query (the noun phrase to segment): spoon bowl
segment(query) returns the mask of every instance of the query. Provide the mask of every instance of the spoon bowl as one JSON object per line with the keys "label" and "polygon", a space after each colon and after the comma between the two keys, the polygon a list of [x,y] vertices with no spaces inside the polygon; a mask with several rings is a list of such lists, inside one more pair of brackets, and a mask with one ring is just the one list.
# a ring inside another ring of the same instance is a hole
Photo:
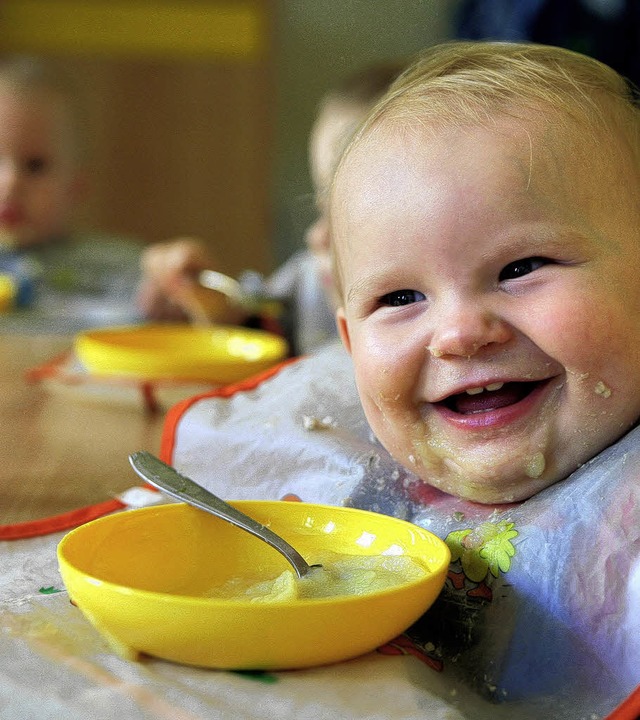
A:
{"label": "spoon bowl", "polygon": [[86,523],[67,534],[58,545],[58,557],[62,578],[72,600],[118,655],[133,660],[145,654],[184,664],[225,669],[275,670],[308,667],[347,660],[372,650],[399,635],[428,609],[443,588],[450,557],[448,547],[433,534],[408,522],[379,514],[349,508],[283,501],[235,501],[230,504],[276,532],[312,561],[326,553],[341,553],[360,559],[407,555],[425,568],[425,574],[384,590],[355,595],[309,599],[291,598],[262,603],[240,594],[236,597],[219,597],[216,589],[245,577],[272,578],[291,570],[287,560],[261,540],[221,519],[181,502],[121,512]]}

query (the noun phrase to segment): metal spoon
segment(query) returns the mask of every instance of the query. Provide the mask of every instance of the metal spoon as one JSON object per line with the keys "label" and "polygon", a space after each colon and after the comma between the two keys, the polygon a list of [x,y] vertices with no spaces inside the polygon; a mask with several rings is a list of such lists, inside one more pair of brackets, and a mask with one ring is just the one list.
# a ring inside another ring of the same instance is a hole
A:
{"label": "metal spoon", "polygon": [[251,303],[252,299],[245,291],[240,283],[235,279],[220,272],[206,269],[200,272],[198,278],[201,285],[209,289],[217,291],[223,294],[236,304],[243,306]]}
{"label": "metal spoon", "polygon": [[177,499],[210,513],[238,527],[247,531],[279,551],[292,565],[298,577],[304,577],[311,569],[321,565],[310,565],[304,559],[288,542],[265,526],[236,509],[189,478],[182,475],[147,451],[139,451],[130,455],[129,460],[133,468],[142,479]]}
{"label": "metal spoon", "polygon": [[231,305],[240,308],[246,313],[271,316],[279,316],[283,312],[281,299],[265,291],[264,283],[259,274],[252,271],[245,271],[243,275],[246,281],[242,283],[229,276],[214,270],[206,269],[200,272],[198,276],[198,283],[206,289],[215,291],[223,295]]}

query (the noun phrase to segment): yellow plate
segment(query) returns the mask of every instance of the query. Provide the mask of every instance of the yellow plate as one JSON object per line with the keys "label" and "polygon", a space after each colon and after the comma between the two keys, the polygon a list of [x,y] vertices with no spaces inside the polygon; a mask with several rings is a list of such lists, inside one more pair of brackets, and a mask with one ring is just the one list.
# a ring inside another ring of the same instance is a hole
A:
{"label": "yellow plate", "polygon": [[240,501],[231,503],[283,536],[311,562],[316,553],[335,552],[361,556],[407,554],[429,569],[425,576],[378,592],[361,595],[254,603],[247,599],[222,599],[211,596],[211,589],[234,578],[278,575],[291,567],[278,552],[246,532],[204,512],[181,503],[128,511],[95,520],[68,533],[58,545],[59,568],[72,600],[121,656],[134,660],[141,653],[189,665],[231,669],[287,669],[320,665],[348,659],[372,650],[399,635],[428,609],[443,588],[450,559],[448,547],[436,536],[408,522],[368,511],[304,503],[277,501]]}
{"label": "yellow plate", "polygon": [[132,377],[144,379],[158,379],[175,378],[191,380],[205,380],[220,384],[235,382],[268,368],[286,357],[288,348],[285,340],[277,335],[263,331],[230,326],[218,325],[206,328],[175,324],[151,324],[90,330],[76,336],[74,346],[76,355],[90,373],[97,375]]}

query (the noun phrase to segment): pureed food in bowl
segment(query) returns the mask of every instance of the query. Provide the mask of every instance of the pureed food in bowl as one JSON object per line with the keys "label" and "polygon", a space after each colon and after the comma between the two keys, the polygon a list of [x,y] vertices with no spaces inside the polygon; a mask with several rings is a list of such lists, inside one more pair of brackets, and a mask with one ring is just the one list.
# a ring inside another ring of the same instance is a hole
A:
{"label": "pureed food in bowl", "polygon": [[378,592],[426,577],[429,573],[428,569],[418,561],[406,555],[384,556],[342,555],[338,553],[323,553],[312,559],[312,563],[319,567],[313,567],[305,577],[298,578],[293,570],[286,570],[274,579],[256,580],[246,576],[231,579],[222,585],[211,589],[207,595],[223,599],[246,600],[253,602],[274,602],[361,595]]}
{"label": "pureed food in bowl", "polygon": [[[325,664],[356,657],[396,637],[425,612],[443,588],[450,557],[448,547],[436,536],[407,522],[371,512],[297,502],[243,501],[231,503],[284,537],[310,562],[326,563],[321,575],[331,574],[331,563],[347,560],[347,585],[357,586],[353,568],[363,576],[382,577],[380,563],[409,563],[400,570],[400,582],[383,590],[368,589],[364,593],[312,598],[292,597],[289,579],[290,565],[277,551],[243,530],[209,514],[180,503],[122,512],[93,521],[68,533],[58,547],[61,574],[72,599],[118,654],[133,660],[144,654],[191,665],[233,669],[289,669]],[[267,580],[271,585],[262,596],[276,593],[273,583],[285,574],[281,582],[288,595],[255,602],[245,595],[247,588]],[[217,597],[214,592],[230,587],[232,597]]]}

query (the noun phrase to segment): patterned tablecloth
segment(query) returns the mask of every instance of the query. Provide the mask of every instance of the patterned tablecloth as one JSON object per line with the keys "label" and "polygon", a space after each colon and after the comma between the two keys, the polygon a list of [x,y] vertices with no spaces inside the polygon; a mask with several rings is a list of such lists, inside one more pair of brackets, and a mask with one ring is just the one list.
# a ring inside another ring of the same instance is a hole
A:
{"label": "patterned tablecloth", "polygon": [[208,393],[175,406],[168,417],[162,452],[177,468],[228,499],[298,496],[304,501],[351,505],[404,517],[442,536],[452,549],[453,560],[445,589],[435,606],[407,633],[377,651],[348,662],[306,670],[271,673],[239,673],[187,667],[151,658],[132,663],[117,656],[69,601],[57,569],[56,550],[62,532],[0,542],[0,720],[144,718],[174,720],[225,718],[256,720],[332,719],[499,720],[636,720],[640,713],[640,694],[634,690],[640,679],[640,430],[636,430],[562,483],[519,505],[497,508],[467,504],[429,489],[396,465],[372,439],[355,401],[346,358],[333,350],[290,365],[258,385]]}

